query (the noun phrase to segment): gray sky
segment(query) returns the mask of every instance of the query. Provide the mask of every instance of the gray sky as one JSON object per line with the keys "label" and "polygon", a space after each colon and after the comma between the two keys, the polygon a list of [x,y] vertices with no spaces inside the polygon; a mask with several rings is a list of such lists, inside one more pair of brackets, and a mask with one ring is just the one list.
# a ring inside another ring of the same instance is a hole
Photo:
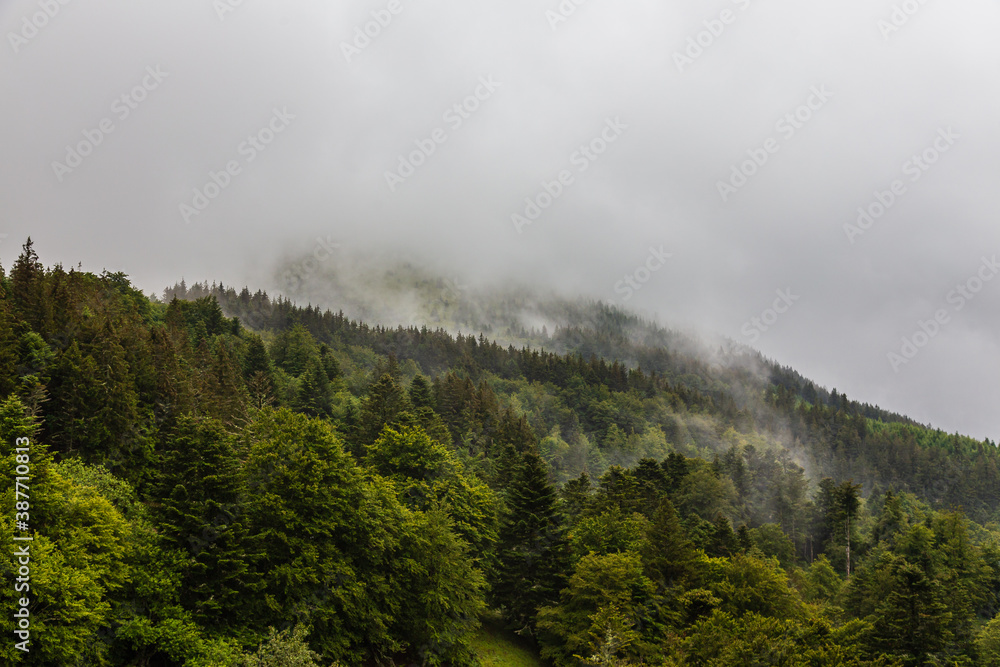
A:
{"label": "gray sky", "polygon": [[[653,2],[646,0],[487,0],[481,2],[193,0],[163,2],[6,0],[0,4],[0,235],[0,259],[7,268],[30,233],[44,261],[125,271],[148,293],[184,277],[269,288],[279,260],[302,253],[328,257],[317,238],[352,256],[386,249],[481,284],[517,279],[656,313],[664,322],[698,326],[743,341],[825,385],[951,431],[1000,438],[999,281],[989,260],[1000,255],[997,191],[1000,142],[1000,5],[992,0],[903,0]],[[873,216],[858,224],[859,206]]]}

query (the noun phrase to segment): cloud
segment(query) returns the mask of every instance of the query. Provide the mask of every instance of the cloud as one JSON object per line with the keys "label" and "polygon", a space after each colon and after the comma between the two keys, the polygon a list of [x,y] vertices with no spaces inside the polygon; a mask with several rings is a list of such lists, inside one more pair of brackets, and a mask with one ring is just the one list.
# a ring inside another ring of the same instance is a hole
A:
{"label": "cloud", "polygon": [[[726,0],[670,6],[648,0],[535,1],[300,3],[213,2],[66,2],[28,39],[21,34],[47,3],[18,0],[0,6],[0,139],[5,159],[0,165],[1,259],[9,267],[19,239],[33,235],[45,260],[127,271],[147,292],[185,276],[274,289],[288,257],[309,257],[319,238],[332,239],[348,257],[384,249],[440,275],[477,285],[519,281],[610,301],[622,298],[614,286],[646,262],[651,248],[664,248],[672,257],[635,291],[626,305],[743,340],[742,326],[771,307],[776,290],[791,289],[801,299],[754,342],[764,353],[842,392],[947,428],[996,439],[1000,425],[995,409],[1000,286],[991,284],[898,374],[886,358],[986,256],[1000,251],[996,198],[999,94],[993,85],[1000,55],[992,28],[1000,17],[996,2],[927,3],[901,20],[909,3],[890,0],[811,4],[782,0]],[[521,234],[511,219],[567,169],[574,180]],[[844,229],[899,179],[907,190],[851,244]],[[107,118],[115,127],[61,181],[53,169]],[[961,137],[914,181],[904,165],[933,145],[943,127]],[[584,169],[572,159],[599,137],[610,117],[629,127]],[[189,224],[180,211],[225,174],[232,179]],[[133,108],[126,102],[150,68],[170,73]],[[295,117],[250,159],[247,142],[265,140],[276,108]],[[756,156],[745,182],[723,202],[718,188]],[[421,163],[393,190],[386,181],[416,150]],[[815,90],[831,91],[820,106]]]}

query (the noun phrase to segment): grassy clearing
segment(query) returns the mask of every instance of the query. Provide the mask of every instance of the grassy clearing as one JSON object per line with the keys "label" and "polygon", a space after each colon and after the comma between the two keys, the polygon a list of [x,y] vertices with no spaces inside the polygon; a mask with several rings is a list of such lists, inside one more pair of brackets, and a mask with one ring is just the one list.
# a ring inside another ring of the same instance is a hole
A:
{"label": "grassy clearing", "polygon": [[509,631],[504,630],[501,622],[497,616],[487,616],[482,619],[482,627],[473,641],[472,646],[481,663],[482,667],[543,667],[544,664],[533,649],[530,644]]}

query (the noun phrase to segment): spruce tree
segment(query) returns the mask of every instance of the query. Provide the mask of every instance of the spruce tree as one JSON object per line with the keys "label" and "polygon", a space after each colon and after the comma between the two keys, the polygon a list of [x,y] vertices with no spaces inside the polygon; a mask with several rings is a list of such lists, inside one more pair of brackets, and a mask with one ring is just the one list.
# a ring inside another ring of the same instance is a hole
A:
{"label": "spruce tree", "polygon": [[330,382],[326,371],[317,357],[311,357],[307,363],[305,371],[301,375],[298,389],[293,407],[297,410],[313,417],[328,417],[331,412],[331,401]]}
{"label": "spruce tree", "polygon": [[647,533],[647,543],[642,553],[645,573],[657,585],[661,592],[681,585],[694,583],[697,576],[696,565],[696,552],[694,546],[687,538],[678,516],[670,500],[663,500],[653,517]]}
{"label": "spruce tree", "polygon": [[410,402],[408,396],[392,377],[387,373],[381,375],[380,379],[371,387],[362,405],[360,420],[360,436],[361,444],[365,446],[372,444],[377,439],[383,428],[396,422],[402,412],[409,410]]}
{"label": "spruce tree", "polygon": [[3,270],[0,266],[0,396],[6,396],[14,391],[17,362],[16,343],[17,339],[14,328],[14,319],[11,312],[9,295],[4,286]]}
{"label": "spruce tree", "polygon": [[953,617],[944,601],[947,592],[919,566],[909,562],[904,557],[889,554],[880,565],[878,575],[887,585],[874,615],[873,639],[877,648],[902,655],[908,665],[924,665],[927,655],[943,648],[951,636],[950,625]]}
{"label": "spruce tree", "polygon": [[42,324],[45,318],[44,283],[45,271],[34,249],[32,240],[29,236],[22,248],[22,252],[13,266],[10,273],[11,285],[11,294],[16,311],[19,316],[30,324],[35,331],[42,332]]}
{"label": "spruce tree", "polygon": [[434,400],[430,384],[424,376],[418,374],[413,379],[408,391],[410,401],[414,409],[419,409],[424,407],[434,409]]}
{"label": "spruce tree", "polygon": [[232,615],[240,609],[240,596],[248,591],[250,548],[243,508],[244,496],[242,480],[232,438],[218,421],[183,417],[166,437],[154,486],[158,502],[154,513],[160,532],[168,543],[188,554],[181,600],[202,622],[224,627],[233,621]]}
{"label": "spruce tree", "polygon": [[556,602],[565,582],[568,565],[568,552],[557,506],[557,491],[549,480],[544,461],[534,453],[524,453],[520,466],[515,473],[507,498],[507,509],[500,533],[498,566],[492,590],[493,602],[501,611],[508,627],[517,631],[533,634],[536,616],[539,608]]}
{"label": "spruce tree", "polygon": [[262,339],[259,335],[254,334],[249,336],[246,342],[246,348],[243,363],[243,372],[244,378],[248,381],[258,373],[262,373],[270,379],[273,375],[273,368],[265,346]]}

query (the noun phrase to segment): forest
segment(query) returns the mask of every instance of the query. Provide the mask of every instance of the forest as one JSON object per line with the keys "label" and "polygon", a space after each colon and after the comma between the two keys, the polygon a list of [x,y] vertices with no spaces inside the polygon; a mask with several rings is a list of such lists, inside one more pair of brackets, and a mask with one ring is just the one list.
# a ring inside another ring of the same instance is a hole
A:
{"label": "forest", "polygon": [[[605,304],[565,304],[561,327],[548,332],[501,323],[469,335],[438,328],[364,323],[337,311],[217,284],[179,282],[151,298],[121,274],[43,265],[29,239],[10,270],[0,267],[0,439],[5,623],[0,662],[13,665],[243,666],[479,665],[473,641],[484,619],[495,617],[551,666],[1000,666],[1000,474],[995,443],[947,433],[822,387],[744,347],[706,345]],[[23,544],[30,544],[30,588],[14,589]],[[30,636],[21,648],[15,609],[30,613]],[[30,460],[30,510],[16,486]],[[27,531],[15,521],[21,508],[31,515]]]}

